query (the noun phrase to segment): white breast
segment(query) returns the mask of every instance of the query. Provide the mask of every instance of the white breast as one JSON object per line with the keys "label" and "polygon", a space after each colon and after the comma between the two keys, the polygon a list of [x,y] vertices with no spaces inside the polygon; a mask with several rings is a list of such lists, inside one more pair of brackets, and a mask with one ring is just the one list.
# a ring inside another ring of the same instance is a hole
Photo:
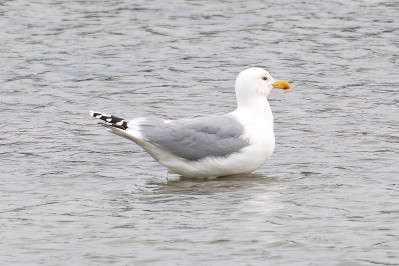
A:
{"label": "white breast", "polygon": [[242,153],[247,159],[245,160],[248,167],[253,169],[252,171],[256,170],[268,160],[271,156],[274,150],[275,146],[275,140],[273,124],[273,117],[269,107],[269,110],[254,115],[250,112],[238,111],[233,112],[239,122],[244,126],[245,130],[244,137],[248,139],[251,145],[243,149]]}

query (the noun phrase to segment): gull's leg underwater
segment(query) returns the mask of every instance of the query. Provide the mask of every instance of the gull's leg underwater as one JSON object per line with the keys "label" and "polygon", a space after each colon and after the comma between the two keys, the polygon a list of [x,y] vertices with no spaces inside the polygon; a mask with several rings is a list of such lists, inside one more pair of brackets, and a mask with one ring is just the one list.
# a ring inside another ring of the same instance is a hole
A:
{"label": "gull's leg underwater", "polygon": [[169,172],[167,170],[165,177],[167,181],[169,181],[168,178],[168,176]]}

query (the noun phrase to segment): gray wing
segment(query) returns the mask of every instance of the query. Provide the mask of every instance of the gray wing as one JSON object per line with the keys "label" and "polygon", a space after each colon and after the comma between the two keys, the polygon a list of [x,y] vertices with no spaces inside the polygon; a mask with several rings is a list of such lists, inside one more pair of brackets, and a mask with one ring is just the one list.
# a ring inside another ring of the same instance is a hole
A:
{"label": "gray wing", "polygon": [[146,140],[159,146],[177,156],[188,160],[195,161],[208,157],[224,157],[234,153],[238,152],[243,148],[249,145],[248,141],[242,137],[244,130],[243,126],[233,118],[228,116],[211,116],[207,117],[178,120],[167,123],[159,119],[147,119],[139,124],[139,130]]}

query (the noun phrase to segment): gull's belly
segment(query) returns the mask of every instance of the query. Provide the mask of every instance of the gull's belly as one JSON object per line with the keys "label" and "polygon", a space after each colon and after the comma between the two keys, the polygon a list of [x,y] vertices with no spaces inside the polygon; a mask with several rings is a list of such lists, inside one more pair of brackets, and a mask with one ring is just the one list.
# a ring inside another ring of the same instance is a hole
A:
{"label": "gull's belly", "polygon": [[253,141],[250,146],[247,147],[242,150],[242,161],[247,170],[252,172],[257,169],[265,163],[271,156],[274,150],[275,146],[274,134],[269,134],[267,138],[260,138],[256,141]]}

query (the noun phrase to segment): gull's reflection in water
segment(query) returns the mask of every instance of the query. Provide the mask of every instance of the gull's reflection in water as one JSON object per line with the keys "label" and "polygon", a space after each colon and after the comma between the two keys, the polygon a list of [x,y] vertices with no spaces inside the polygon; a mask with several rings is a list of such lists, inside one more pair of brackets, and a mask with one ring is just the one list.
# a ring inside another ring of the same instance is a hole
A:
{"label": "gull's reflection in water", "polygon": [[190,195],[207,194],[230,192],[248,188],[254,189],[258,187],[266,187],[277,181],[277,177],[266,177],[260,174],[236,174],[238,175],[233,175],[209,179],[191,178],[181,177],[178,179],[168,180],[164,182],[147,182],[148,185],[154,188],[153,192],[159,194],[186,194]]}
{"label": "gull's reflection in water", "polygon": [[285,187],[279,183],[279,177],[269,177],[259,174],[241,174],[210,179],[201,179],[181,177],[178,179],[161,182],[162,181],[150,181],[146,184],[145,193],[138,198],[140,202],[151,206],[151,211],[173,211],[187,215],[195,213],[207,213],[211,216],[215,213],[222,215],[230,216],[234,213],[240,217],[247,214],[256,215],[253,217],[262,217],[268,213],[281,207],[277,199],[281,194]]}
{"label": "gull's reflection in water", "polygon": [[268,213],[282,207],[278,199],[285,187],[280,181],[280,177],[270,177],[259,174],[241,174],[210,179],[187,178],[183,177],[169,181],[165,180],[155,179],[149,180],[144,184],[137,186],[134,192],[126,193],[116,192],[112,197],[112,203],[119,205],[119,214],[127,215],[135,218],[140,217],[140,220],[152,220],[161,221],[164,226],[168,221],[174,224],[179,224],[184,223],[197,225],[196,217],[199,215],[204,219],[216,220],[220,218],[228,223],[235,219],[245,219],[249,215],[255,219],[261,219],[266,220]]}

